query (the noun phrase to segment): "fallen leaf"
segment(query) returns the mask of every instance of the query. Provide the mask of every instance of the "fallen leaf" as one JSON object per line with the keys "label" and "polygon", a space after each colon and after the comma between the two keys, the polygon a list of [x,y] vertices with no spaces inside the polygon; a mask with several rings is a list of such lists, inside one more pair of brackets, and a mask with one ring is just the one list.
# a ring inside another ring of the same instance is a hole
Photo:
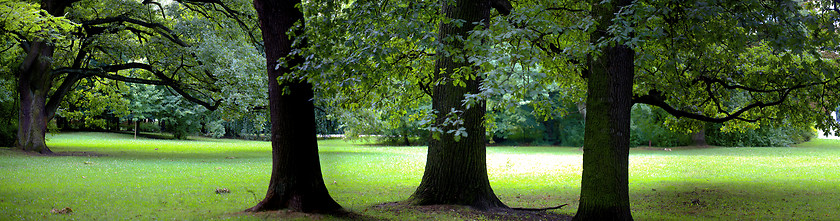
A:
{"label": "fallen leaf", "polygon": [[232,192],[228,189],[226,188],[216,188],[215,193],[218,194],[222,194],[229,193]]}
{"label": "fallen leaf", "polygon": [[50,210],[51,213],[56,214],[65,214],[72,213],[73,211],[71,208],[67,207],[66,207],[62,209],[54,209]]}

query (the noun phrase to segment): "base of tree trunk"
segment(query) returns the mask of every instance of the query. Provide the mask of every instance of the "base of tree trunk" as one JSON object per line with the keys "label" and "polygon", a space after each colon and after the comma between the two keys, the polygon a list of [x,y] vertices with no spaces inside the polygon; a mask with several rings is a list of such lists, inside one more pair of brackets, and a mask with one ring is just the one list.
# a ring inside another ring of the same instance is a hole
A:
{"label": "base of tree trunk", "polygon": [[48,148],[46,147],[44,147],[39,150],[35,148],[17,148],[18,150],[31,153],[36,153],[44,155],[54,155],[55,153]]}
{"label": "base of tree trunk", "polygon": [[[344,209],[331,198],[323,199],[312,199],[312,197],[304,197],[298,196],[296,197],[285,197],[285,200],[280,199],[284,197],[268,197],[253,207],[246,209],[245,212],[261,212],[268,211],[287,210],[306,213],[327,214],[333,214],[338,215],[347,213]],[[308,202],[302,202],[294,199],[300,199],[302,198],[308,198]]]}
{"label": "base of tree trunk", "polygon": [[456,214],[464,219],[474,219],[479,220],[483,219],[500,220],[571,220],[572,216],[550,212],[543,209],[498,208],[486,210],[478,210],[473,207],[469,206],[445,204],[421,205],[416,205],[409,200],[405,201],[384,203],[373,206],[373,209],[390,212],[399,212],[416,211],[421,214],[428,214],[432,213],[441,214]]}
{"label": "base of tree trunk", "polygon": [[457,205],[470,207],[476,210],[485,211],[503,209],[511,209],[499,200],[495,195],[489,194],[484,194],[471,200],[466,200],[463,198],[458,198],[451,196],[446,196],[439,193],[435,194],[430,191],[417,191],[410,199],[406,201],[409,205],[417,206],[438,205]]}
{"label": "base of tree trunk", "polygon": [[49,149],[45,144],[32,144],[36,142],[27,144],[21,145],[20,144],[16,145],[16,149],[18,149],[25,152],[29,152],[38,153],[46,155],[51,155],[55,153]]}
{"label": "base of tree trunk", "polygon": [[692,139],[694,143],[695,146],[706,146],[708,145],[705,137],[705,130],[700,130],[692,135]]}

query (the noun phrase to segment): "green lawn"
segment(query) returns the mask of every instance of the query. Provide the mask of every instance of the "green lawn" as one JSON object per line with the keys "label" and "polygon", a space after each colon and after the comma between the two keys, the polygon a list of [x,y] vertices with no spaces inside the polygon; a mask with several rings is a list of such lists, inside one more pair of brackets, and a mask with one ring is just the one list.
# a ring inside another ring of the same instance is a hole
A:
{"label": "green lawn", "polygon": [[[244,214],[238,212],[255,204],[265,193],[271,165],[270,146],[268,142],[204,139],[189,141],[134,139],[129,135],[96,133],[64,133],[48,137],[48,143],[55,152],[87,152],[67,156],[36,156],[0,148],[0,209],[0,220],[125,220],[174,219],[178,220],[278,218],[276,213]],[[671,151],[633,149],[630,158],[631,207],[637,220],[714,220],[725,219],[768,220],[840,220],[840,149],[839,140],[817,140],[794,147],[764,148],[675,148]],[[338,140],[320,141],[322,169],[327,186],[335,199],[349,210],[373,217],[392,219],[454,219],[455,213],[415,214],[398,214],[377,208],[372,205],[406,199],[420,182],[425,159],[425,147],[381,147],[358,145]],[[579,191],[582,153],[576,148],[554,147],[488,147],[488,167],[493,188],[503,201],[512,207],[545,207],[568,203],[572,205],[554,212],[572,215],[576,209]],[[70,215],[50,214],[51,209],[69,207],[75,212]],[[214,190],[220,187],[231,189],[231,194],[216,194]]]}

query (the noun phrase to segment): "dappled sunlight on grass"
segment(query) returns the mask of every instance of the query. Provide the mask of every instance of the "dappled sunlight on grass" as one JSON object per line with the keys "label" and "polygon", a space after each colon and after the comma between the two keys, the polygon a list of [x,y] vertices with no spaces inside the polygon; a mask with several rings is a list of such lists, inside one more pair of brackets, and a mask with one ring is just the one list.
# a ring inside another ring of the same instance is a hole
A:
{"label": "dappled sunlight on grass", "polygon": [[[4,149],[0,153],[0,204],[0,217],[17,220],[68,219],[90,220],[101,219],[170,219],[185,220],[208,219],[261,219],[259,215],[237,214],[242,210],[256,204],[264,195],[271,169],[270,142],[209,139],[198,139],[185,141],[138,138],[124,134],[86,133],[66,133],[50,136],[49,145],[58,153],[74,152],[72,156],[36,156]],[[840,204],[834,203],[840,194],[840,140],[816,140],[793,147],[767,148],[673,148],[673,152],[660,149],[632,149],[630,159],[630,180],[631,208],[637,220],[728,220],[735,219],[758,220],[772,219],[789,220],[840,220]],[[349,143],[342,140],[319,140],[323,177],[332,197],[351,211],[392,219],[407,218],[371,208],[375,204],[405,200],[413,193],[423,174],[426,156],[426,147],[389,147]],[[491,185],[501,200],[512,207],[547,207],[568,203],[572,205],[554,212],[573,215],[577,208],[580,183],[582,152],[576,147],[495,147],[488,147],[487,163]],[[50,214],[51,208],[71,207],[75,213],[65,216]],[[223,187],[231,190],[230,194],[215,194],[214,189]],[[424,215],[415,218],[442,217]]]}

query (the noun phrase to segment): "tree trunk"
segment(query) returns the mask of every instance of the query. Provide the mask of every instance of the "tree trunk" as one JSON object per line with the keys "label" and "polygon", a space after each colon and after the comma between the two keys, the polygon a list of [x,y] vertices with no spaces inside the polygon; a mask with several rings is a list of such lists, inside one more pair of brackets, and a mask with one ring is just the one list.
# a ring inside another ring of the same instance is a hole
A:
{"label": "tree trunk", "polygon": [[25,60],[21,67],[18,82],[18,93],[20,97],[19,124],[16,145],[18,149],[46,154],[53,153],[46,145],[45,138],[48,118],[46,110],[46,98],[51,85],[49,74],[51,70],[51,59],[54,49],[54,47],[45,42],[33,42]]}
{"label": "tree trunk", "polygon": [[[53,117],[56,107],[48,108],[47,102],[47,98],[52,85],[52,79],[51,75],[52,67],[52,59],[55,49],[52,44],[41,39],[37,39],[30,43],[26,56],[20,66],[18,76],[18,90],[20,101],[18,135],[16,145],[18,149],[46,154],[53,153],[46,145],[45,138],[47,130],[47,122]],[[53,16],[63,16],[65,8],[75,1],[69,0],[43,0],[40,7]]]}
{"label": "tree trunk", "polygon": [[[292,57],[285,66],[281,65],[280,69],[275,69],[279,58],[287,57],[291,51],[294,38],[286,34],[297,21],[302,21],[303,15],[295,6],[301,0],[285,1],[254,0],[254,5],[259,17],[264,40],[269,80],[269,99],[273,164],[271,178],[265,199],[246,211],[258,211],[287,209],[303,212],[326,213],[340,211],[342,207],[332,199],[325,186],[321,173],[318,152],[314,106],[312,99],[314,95],[312,85],[306,82],[298,82],[279,84],[277,79],[284,74],[290,72],[290,68],[303,61],[300,57]],[[300,36],[302,28],[295,35]]]}
{"label": "tree trunk", "polygon": [[[453,82],[452,74],[460,69],[462,76],[476,76],[475,70],[470,70],[471,63],[453,57],[465,55],[462,50],[468,50],[460,40],[446,41],[447,36],[461,36],[466,39],[469,31],[474,29],[477,22],[484,21],[486,26],[489,19],[490,7],[488,0],[459,0],[452,4],[444,4],[442,12],[449,18],[464,20],[463,26],[459,27],[449,22],[441,22],[439,29],[439,40],[444,45],[462,52],[449,55],[439,54],[435,67],[435,78],[439,83],[434,86],[432,99],[433,109],[437,112],[436,125],[442,125],[452,109],[462,111],[459,118],[463,120],[463,125],[445,126],[441,128],[444,132],[439,134],[439,139],[430,139],[425,170],[421,183],[409,201],[417,205],[445,204],[466,205],[478,209],[507,208],[496,196],[489,183],[486,164],[485,131],[483,120],[485,113],[485,101],[479,101],[467,108],[461,104],[465,94],[478,94],[481,78],[477,76],[471,79],[459,78],[465,82],[466,86],[458,86]],[[446,131],[455,130],[463,126],[468,135],[457,138],[453,134]]]}
{"label": "tree trunk", "polygon": [[[628,171],[630,132],[630,112],[632,105],[632,93],[634,70],[634,50],[624,45],[605,46],[599,54],[593,54],[589,62],[588,92],[586,107],[587,107],[580,201],[579,207],[574,220],[632,220],[629,204]],[[596,31],[591,36],[590,42],[596,42],[604,36],[614,17],[620,8],[630,4],[630,0],[620,0],[605,4],[594,4],[592,12],[598,24]]]}
{"label": "tree trunk", "polygon": [[403,142],[405,146],[411,146],[410,137],[410,131],[406,128],[404,128],[403,130],[402,139],[403,137]]}
{"label": "tree trunk", "polygon": [[692,135],[692,139],[694,143],[694,145],[699,146],[707,146],[708,144],[706,140],[705,131],[705,126],[703,127],[701,127],[697,132]]}
{"label": "tree trunk", "polygon": [[538,121],[543,125],[544,128],[543,139],[547,142],[551,143],[552,145],[556,145],[560,143],[558,139],[557,130],[558,124],[557,122],[558,120],[554,118],[551,119],[543,120]]}

